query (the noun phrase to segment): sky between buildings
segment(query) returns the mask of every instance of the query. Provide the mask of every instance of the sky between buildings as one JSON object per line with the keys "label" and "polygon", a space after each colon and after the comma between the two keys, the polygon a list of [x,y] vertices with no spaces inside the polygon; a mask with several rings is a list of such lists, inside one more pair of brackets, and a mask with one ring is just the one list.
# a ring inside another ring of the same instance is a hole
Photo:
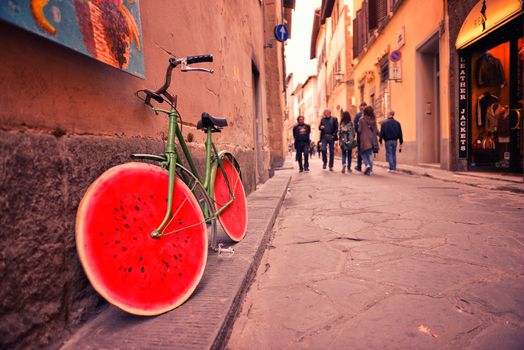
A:
{"label": "sky between buildings", "polygon": [[314,10],[321,6],[321,0],[297,0],[294,12],[293,13],[291,39],[288,40],[285,47],[286,63],[287,74],[293,73],[293,90],[298,83],[304,83],[308,76],[316,74],[316,60],[310,60],[310,47],[312,26],[314,15]]}

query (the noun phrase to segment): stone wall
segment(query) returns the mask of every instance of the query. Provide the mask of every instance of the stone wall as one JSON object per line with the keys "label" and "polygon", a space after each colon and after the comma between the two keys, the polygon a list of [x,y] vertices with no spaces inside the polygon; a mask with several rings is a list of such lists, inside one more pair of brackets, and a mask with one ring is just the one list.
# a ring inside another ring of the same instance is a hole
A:
{"label": "stone wall", "polygon": [[[155,115],[134,96],[134,91],[145,88],[156,89],[163,83],[168,57],[164,49],[181,56],[210,53],[216,61],[201,65],[215,69],[215,74],[175,72],[171,92],[179,96],[178,108],[184,119],[184,135],[194,134],[194,141],[189,147],[195,152],[198,166],[202,168],[204,134],[194,128],[202,111],[228,119],[230,125],[214,137],[218,149],[232,151],[242,166],[245,191],[251,192],[256,186],[255,162],[254,105],[252,80],[252,62],[258,62],[260,67],[261,107],[263,116],[267,113],[266,88],[272,85],[266,82],[263,46],[263,5],[258,2],[229,1],[197,2],[186,0],[168,6],[164,1],[140,1],[142,25],[142,45],[146,67],[146,80],[141,79],[0,21],[0,46],[8,49],[0,50],[0,80],[4,88],[0,97],[0,277],[2,281],[0,292],[0,348],[36,348],[52,344],[95,313],[106,304],[90,286],[80,266],[75,247],[75,218],[78,205],[89,184],[111,166],[129,160],[130,153],[162,153],[168,123],[165,117]],[[261,147],[269,148],[267,140]]]}

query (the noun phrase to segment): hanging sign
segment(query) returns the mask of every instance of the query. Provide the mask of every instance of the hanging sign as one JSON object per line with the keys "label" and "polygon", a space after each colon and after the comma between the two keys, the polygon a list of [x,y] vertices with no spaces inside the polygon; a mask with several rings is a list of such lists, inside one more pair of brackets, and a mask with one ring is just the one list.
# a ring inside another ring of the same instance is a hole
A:
{"label": "hanging sign", "polygon": [[469,65],[465,56],[459,53],[458,88],[458,153],[458,159],[467,159],[468,155],[468,131],[469,127],[468,110],[468,92],[469,70]]}

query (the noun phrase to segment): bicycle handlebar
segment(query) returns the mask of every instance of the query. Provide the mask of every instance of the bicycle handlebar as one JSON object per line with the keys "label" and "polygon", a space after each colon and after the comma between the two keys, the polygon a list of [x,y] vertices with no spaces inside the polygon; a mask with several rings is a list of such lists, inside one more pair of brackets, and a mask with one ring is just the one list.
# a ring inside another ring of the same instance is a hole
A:
{"label": "bicycle handlebar", "polygon": [[189,64],[204,62],[213,62],[213,56],[209,54],[206,55],[192,56],[190,56],[186,57],[186,63]]}
{"label": "bicycle handlebar", "polygon": [[[172,71],[176,66],[180,65],[182,66],[181,70],[184,72],[195,71],[201,71],[210,73],[214,70],[202,68],[190,68],[188,65],[196,63],[207,62],[213,62],[213,57],[210,53],[204,55],[190,56],[179,58],[174,57],[169,59],[169,65],[167,69],[164,83],[156,92],[146,89],[137,91],[136,95],[141,99],[143,99],[144,103],[151,106],[150,102],[152,98],[160,103],[164,102],[164,96],[173,106],[174,99],[167,90],[170,86],[171,83]],[[140,91],[146,94],[145,99],[139,96]]]}

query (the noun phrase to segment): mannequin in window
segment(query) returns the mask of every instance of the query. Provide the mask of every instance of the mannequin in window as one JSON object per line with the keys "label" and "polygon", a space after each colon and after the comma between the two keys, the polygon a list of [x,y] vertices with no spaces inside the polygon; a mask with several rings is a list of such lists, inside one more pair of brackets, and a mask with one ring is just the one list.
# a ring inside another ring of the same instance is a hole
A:
{"label": "mannequin in window", "polygon": [[477,106],[477,124],[478,126],[482,126],[486,125],[486,118],[488,107],[494,103],[498,103],[500,99],[496,96],[492,95],[487,91],[485,92],[479,96]]}

